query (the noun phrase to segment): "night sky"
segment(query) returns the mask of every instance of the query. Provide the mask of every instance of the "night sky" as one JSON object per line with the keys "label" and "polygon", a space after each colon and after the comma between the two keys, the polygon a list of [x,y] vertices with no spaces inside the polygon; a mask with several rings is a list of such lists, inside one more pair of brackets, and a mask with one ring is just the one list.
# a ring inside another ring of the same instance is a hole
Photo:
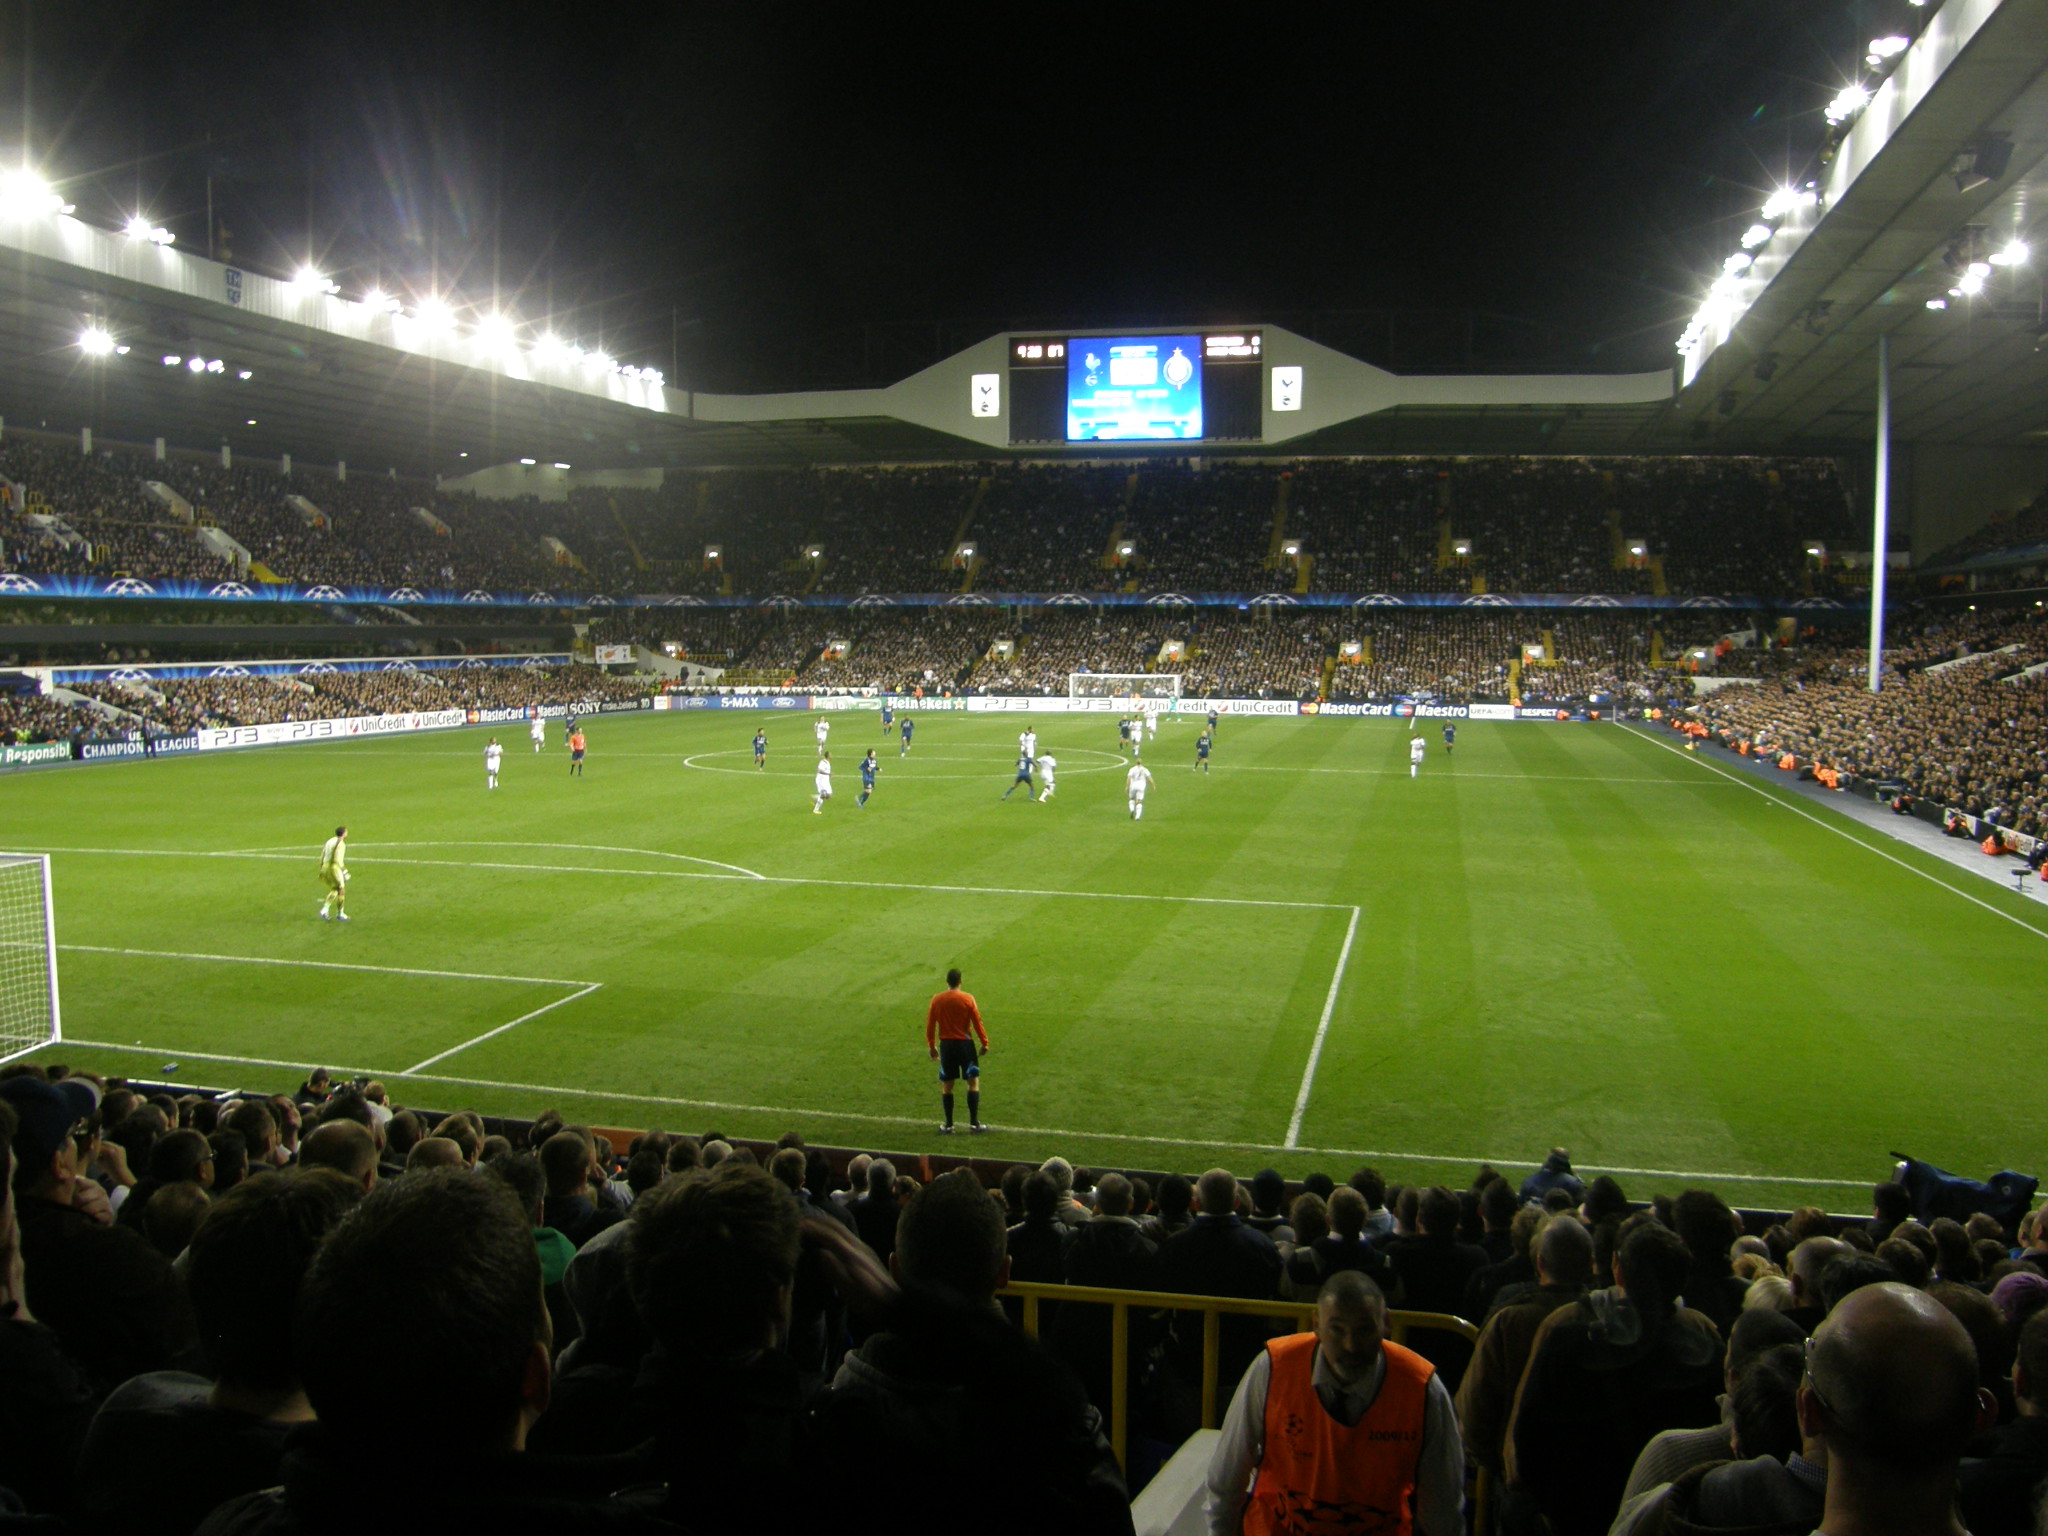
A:
{"label": "night sky", "polygon": [[[1387,365],[1421,372],[1465,363],[1438,312],[1483,311],[1481,367],[1527,360],[1596,371],[1662,367],[1706,280],[1776,180],[1808,165],[1822,138],[1821,108],[1872,38],[1912,15],[1902,0],[1556,0],[1550,4],[989,6],[378,3],[315,6],[282,0],[66,0],[1,6],[6,157],[24,152],[94,222],[117,223],[138,205],[204,255],[208,176],[232,261],[283,276],[309,255],[353,294],[375,282],[404,293],[447,289],[643,363],[699,388],[792,388],[883,382],[998,329],[1262,321],[1293,325]],[[1393,309],[1416,322],[1394,334],[1345,312]]]}

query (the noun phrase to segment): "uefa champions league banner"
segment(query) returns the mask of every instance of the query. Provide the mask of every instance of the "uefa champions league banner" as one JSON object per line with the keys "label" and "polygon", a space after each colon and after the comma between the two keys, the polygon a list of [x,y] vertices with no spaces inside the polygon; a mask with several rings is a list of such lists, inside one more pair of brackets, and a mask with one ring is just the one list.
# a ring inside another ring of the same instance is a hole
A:
{"label": "uefa champions league banner", "polygon": [[425,672],[482,668],[567,666],[574,659],[567,653],[494,656],[457,656],[392,659],[345,659],[179,665],[120,665],[27,670],[41,676],[45,670],[53,686],[66,686],[79,683],[144,683],[154,680],[309,677],[326,674],[418,671]]}
{"label": "uefa champions league banner", "polygon": [[655,593],[614,595],[536,589],[524,592],[376,586],[362,586],[48,574],[0,573],[0,595],[119,601],[184,601],[527,609],[678,608],[788,610],[1045,607],[1306,609],[1437,608],[1532,609],[1603,609],[1809,612],[1817,616],[1864,613],[1868,605],[1804,598],[1789,603],[1750,594],[1727,597],[1670,597],[1636,593],[1613,595],[1574,593],[1101,593],[953,593],[776,595],[767,597]]}

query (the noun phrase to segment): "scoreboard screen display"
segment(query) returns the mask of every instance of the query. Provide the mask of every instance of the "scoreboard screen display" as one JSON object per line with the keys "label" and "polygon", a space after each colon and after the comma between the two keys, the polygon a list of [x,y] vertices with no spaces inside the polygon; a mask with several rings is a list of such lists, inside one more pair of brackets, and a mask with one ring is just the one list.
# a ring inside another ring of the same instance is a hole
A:
{"label": "scoreboard screen display", "polygon": [[1200,439],[1203,435],[1201,339],[1195,335],[1122,338],[1076,338],[1068,347],[1067,360],[1067,441]]}
{"label": "scoreboard screen display", "polygon": [[1010,343],[1007,403],[1013,444],[1081,444],[1257,441],[1261,434],[1263,338],[1256,328],[1231,331],[1198,331],[1145,335],[1064,335],[1012,336]]}

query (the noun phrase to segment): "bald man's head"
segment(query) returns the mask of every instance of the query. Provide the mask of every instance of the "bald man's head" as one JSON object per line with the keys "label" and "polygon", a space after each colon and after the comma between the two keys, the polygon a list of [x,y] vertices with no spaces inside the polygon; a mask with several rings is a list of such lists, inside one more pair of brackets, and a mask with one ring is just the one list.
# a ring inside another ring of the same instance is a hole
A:
{"label": "bald man's head", "polygon": [[[1893,1281],[1865,1286],[1844,1297],[1814,1335],[1801,1400],[1802,1425],[1820,1430],[1832,1458],[1894,1478],[1950,1469],[1979,1425],[1986,1400],[1979,1397],[1976,1352],[1967,1332],[1948,1309],[1926,1294]],[[1808,1415],[1817,1411],[1819,1423],[1809,1426]]]}
{"label": "bald man's head", "polygon": [[321,1166],[333,1168],[366,1187],[374,1184],[377,1165],[377,1147],[374,1139],[367,1129],[352,1120],[343,1118],[326,1122],[307,1135],[301,1145],[299,1162],[303,1166]]}
{"label": "bald man's head", "polygon": [[1582,1289],[1590,1279],[1593,1268],[1593,1242],[1584,1225],[1568,1214],[1559,1214],[1549,1219],[1536,1241],[1536,1261],[1542,1280],[1549,1285]]}

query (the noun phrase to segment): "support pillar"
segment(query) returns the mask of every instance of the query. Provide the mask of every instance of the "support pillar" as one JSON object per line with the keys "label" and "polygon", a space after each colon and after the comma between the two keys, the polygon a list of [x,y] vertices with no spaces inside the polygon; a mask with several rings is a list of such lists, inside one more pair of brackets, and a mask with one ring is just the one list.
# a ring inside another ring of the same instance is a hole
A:
{"label": "support pillar", "polygon": [[1887,336],[1880,335],[1877,354],[1878,377],[1869,639],[1868,690],[1873,693],[1880,692],[1887,574],[1890,425],[1891,401]]}

